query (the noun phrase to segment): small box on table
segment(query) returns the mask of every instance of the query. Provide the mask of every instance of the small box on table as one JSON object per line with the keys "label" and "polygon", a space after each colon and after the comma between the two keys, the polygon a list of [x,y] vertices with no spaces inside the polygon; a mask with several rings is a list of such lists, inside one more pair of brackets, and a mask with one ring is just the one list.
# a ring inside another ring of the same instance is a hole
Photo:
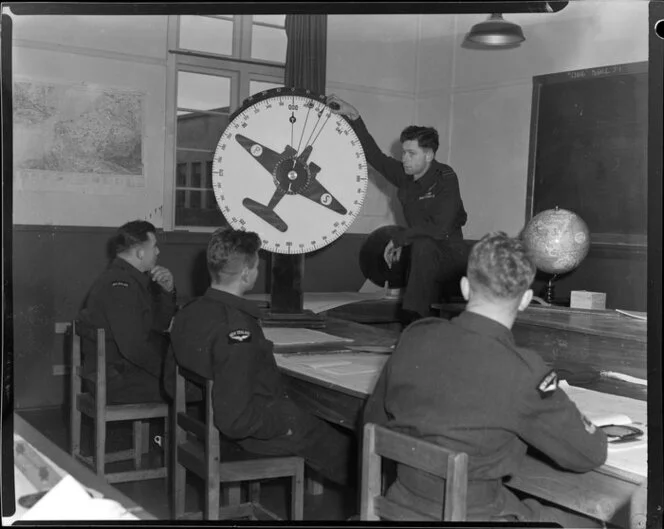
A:
{"label": "small box on table", "polygon": [[601,310],[606,308],[606,293],[601,292],[581,291],[571,291],[570,304],[570,308],[597,309]]}

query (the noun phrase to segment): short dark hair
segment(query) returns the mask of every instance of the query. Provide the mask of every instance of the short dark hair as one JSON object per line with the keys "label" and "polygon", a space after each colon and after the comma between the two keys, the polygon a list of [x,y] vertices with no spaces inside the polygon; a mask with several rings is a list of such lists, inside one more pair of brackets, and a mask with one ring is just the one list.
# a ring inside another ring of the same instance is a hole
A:
{"label": "short dark hair", "polygon": [[207,248],[207,264],[209,273],[213,280],[219,281],[222,274],[235,274],[239,272],[241,266],[248,266],[253,267],[258,258],[257,254],[261,244],[261,239],[257,233],[248,231],[236,230],[230,227],[224,227],[216,230],[212,235]]}
{"label": "short dark hair", "polygon": [[112,244],[114,251],[116,255],[124,252],[149,240],[149,233],[156,234],[156,228],[152,223],[142,220],[135,220],[125,224],[118,229],[113,239]]}
{"label": "short dark hair", "polygon": [[406,141],[416,140],[420,148],[425,149],[431,149],[435,155],[439,147],[439,136],[437,130],[431,127],[408,126],[401,132],[400,141],[402,144]]}
{"label": "short dark hair", "polygon": [[512,238],[500,231],[487,234],[474,245],[470,253],[467,269],[467,276],[472,287],[480,290],[494,298],[502,300],[517,300],[530,288],[535,276],[536,268],[522,240],[517,238]]}

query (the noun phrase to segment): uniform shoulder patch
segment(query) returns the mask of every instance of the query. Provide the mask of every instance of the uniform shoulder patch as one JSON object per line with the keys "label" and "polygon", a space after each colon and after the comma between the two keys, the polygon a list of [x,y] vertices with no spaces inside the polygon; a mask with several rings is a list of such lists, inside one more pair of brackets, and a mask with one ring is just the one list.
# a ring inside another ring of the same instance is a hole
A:
{"label": "uniform shoulder patch", "polygon": [[228,333],[228,344],[246,343],[250,342],[252,335],[250,331],[243,329],[237,329]]}
{"label": "uniform shoulder patch", "polygon": [[124,281],[113,281],[112,283],[112,287],[118,287],[127,288],[129,287],[129,283]]}
{"label": "uniform shoulder patch", "polygon": [[547,397],[554,393],[558,386],[558,378],[557,374],[553,369],[547,373],[539,383],[537,389],[540,394],[541,398]]}

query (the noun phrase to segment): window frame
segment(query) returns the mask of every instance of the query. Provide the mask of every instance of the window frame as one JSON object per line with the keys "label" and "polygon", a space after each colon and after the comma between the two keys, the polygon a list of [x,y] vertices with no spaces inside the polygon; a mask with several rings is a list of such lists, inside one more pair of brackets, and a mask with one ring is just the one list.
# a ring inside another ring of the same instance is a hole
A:
{"label": "window frame", "polygon": [[[163,231],[212,232],[217,226],[202,226],[176,225],[176,212],[177,170],[177,79],[180,71],[198,74],[231,77],[231,89],[229,105],[229,116],[235,112],[249,95],[250,81],[271,82],[283,85],[285,76],[285,64],[251,58],[251,41],[253,25],[280,28],[276,25],[262,22],[253,22],[253,15],[233,15],[233,56],[228,56],[178,48],[180,25],[180,15],[169,15],[167,27],[167,53],[165,134],[164,184]],[[220,18],[228,20],[231,16],[213,15],[204,15],[214,18]]]}

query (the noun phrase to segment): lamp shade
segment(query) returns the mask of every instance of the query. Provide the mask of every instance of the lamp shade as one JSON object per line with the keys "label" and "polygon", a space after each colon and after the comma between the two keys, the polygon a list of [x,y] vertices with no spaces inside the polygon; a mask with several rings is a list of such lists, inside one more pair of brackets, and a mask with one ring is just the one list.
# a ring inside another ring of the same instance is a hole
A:
{"label": "lamp shade", "polygon": [[518,45],[526,39],[520,26],[504,20],[501,14],[492,14],[489,20],[473,25],[465,40],[478,44],[491,47],[510,46]]}

